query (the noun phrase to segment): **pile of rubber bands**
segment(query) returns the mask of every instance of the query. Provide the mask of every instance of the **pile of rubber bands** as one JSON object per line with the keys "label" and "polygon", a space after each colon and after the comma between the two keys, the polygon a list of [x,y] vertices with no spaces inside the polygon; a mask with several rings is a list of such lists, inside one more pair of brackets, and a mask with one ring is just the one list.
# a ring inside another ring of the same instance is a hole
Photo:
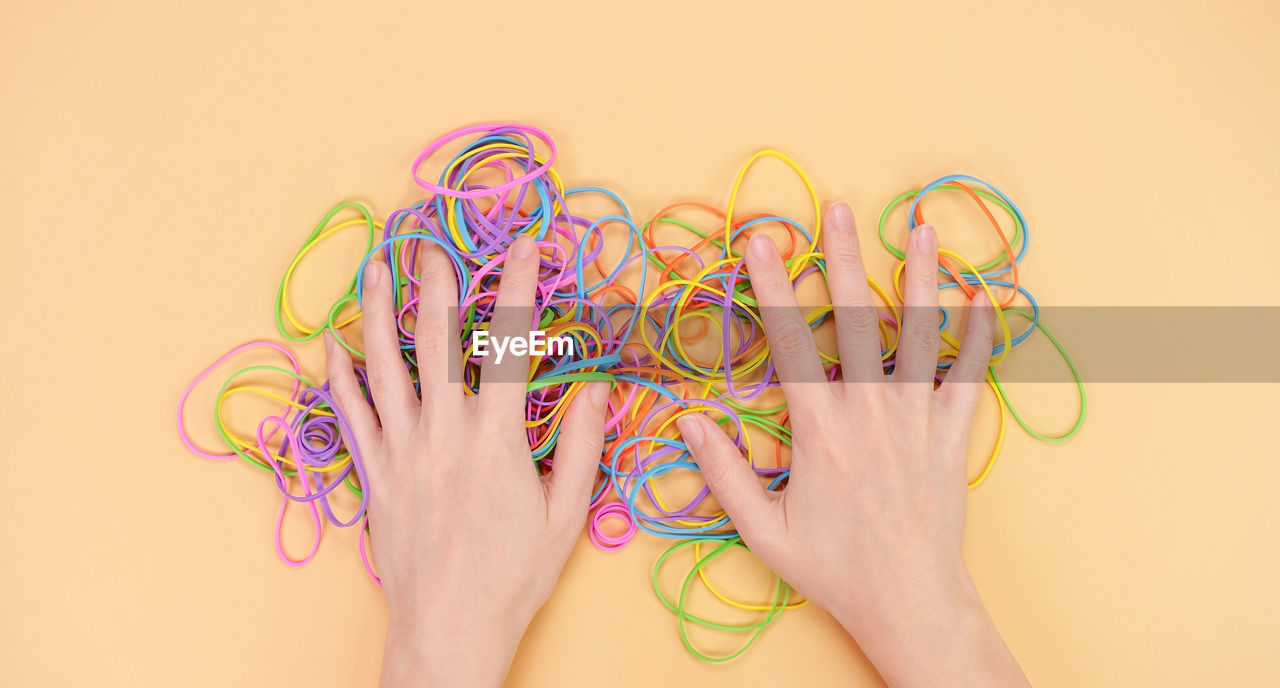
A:
{"label": "pile of rubber bands", "polygon": [[[711,662],[738,657],[782,611],[806,604],[779,578],[768,601],[733,600],[713,584],[707,567],[727,552],[745,549],[728,517],[713,504],[706,489],[672,488],[685,496],[675,499],[665,487],[672,478],[699,474],[673,422],[683,412],[709,412],[736,441],[755,470],[772,490],[785,486],[791,438],[785,401],[764,401],[777,382],[740,249],[753,230],[784,231],[789,238],[779,246],[794,284],[813,276],[825,279],[819,200],[812,184],[792,159],[775,151],[760,151],[741,166],[724,209],[693,202],[671,204],[646,221],[638,221],[618,195],[599,187],[566,188],[555,169],[556,147],[547,133],[527,125],[499,124],[461,128],[432,143],[415,158],[411,177],[426,193],[422,201],[379,220],[361,203],[341,203],[322,217],[285,270],[274,301],[278,333],[291,343],[308,342],[328,331],[358,358],[363,358],[346,333],[360,324],[361,277],[366,261],[381,254],[395,279],[400,341],[406,365],[416,381],[412,319],[418,308],[415,264],[421,240],[441,245],[458,267],[460,300],[457,305],[465,354],[462,383],[473,392],[479,387],[480,360],[468,345],[491,316],[507,247],[522,232],[537,239],[543,259],[535,311],[547,336],[572,336],[575,350],[534,360],[527,388],[526,422],[533,459],[546,471],[569,399],[588,380],[612,382],[606,440],[588,522],[589,539],[602,550],[620,550],[639,532],[679,541],[657,558],[651,579],[659,600],[677,615],[681,640],[693,655]],[[242,460],[272,476],[283,498],[275,528],[277,553],[289,565],[302,566],[316,556],[325,522],[338,527],[360,526],[359,552],[372,579],[378,580],[368,555],[365,479],[363,460],[324,382],[309,380],[286,345],[257,340],[233,349],[198,375],[183,392],[177,412],[179,434],[190,451],[210,460]],[[893,366],[900,316],[903,251],[885,237],[886,222],[894,209],[909,201],[908,229],[924,222],[923,198],[934,192],[962,194],[972,201],[1004,247],[1000,254],[979,266],[946,249],[939,249],[940,289],[984,290],[997,306],[1003,341],[995,346],[988,382],[1000,407],[997,440],[971,488],[986,480],[1001,448],[1008,416],[1039,441],[1065,441],[1082,427],[1086,409],[1083,381],[1064,349],[1041,322],[1039,305],[1020,281],[1018,266],[1028,251],[1028,226],[1019,208],[995,187],[972,177],[952,174],[892,199],[879,220],[882,245],[900,261],[894,274],[896,300],[872,279],[868,282],[879,299],[884,367]],[[1069,431],[1052,437],[1030,427],[1011,402],[994,368],[1038,329],[1066,360],[1079,392],[1079,413]],[[366,237],[364,257],[346,278],[345,293],[329,307],[322,324],[308,324],[290,308],[289,287],[300,264],[317,245],[339,232],[360,232]],[[764,158],[775,158],[795,170],[814,206],[811,224],[769,213],[734,214],[746,172]],[[218,389],[212,423],[225,446],[215,452],[198,447],[186,430],[183,410],[197,385],[226,362],[256,348],[279,352],[289,365],[254,365],[232,372]],[[299,559],[286,553],[280,534],[287,507],[296,502],[309,510],[315,530],[310,551]],[[262,418],[252,433],[236,432],[227,417],[227,401],[244,394],[279,403],[279,412]],[[689,611],[691,590],[700,583],[720,602],[758,616],[748,624],[720,621]],[[735,651],[710,656],[696,648],[689,635],[690,625],[742,635]],[[660,572],[690,547],[693,559],[677,595],[662,589]],[[959,347],[942,308],[940,376]],[[591,195],[617,209],[586,218],[571,209]],[[359,504],[344,517],[336,513],[333,496],[347,490]],[[832,316],[829,304],[807,315],[815,329]],[[699,355],[697,342],[719,336],[714,355]],[[837,354],[821,352],[833,380],[840,374]],[[995,213],[1011,218],[1013,234],[1007,237]],[[685,237],[676,243],[658,241],[659,231]],[[438,175],[424,177],[427,165],[442,167]],[[356,371],[368,398],[367,377]],[[708,219],[701,223],[685,218],[693,213]],[[1018,315],[1015,335],[1008,315]]]}

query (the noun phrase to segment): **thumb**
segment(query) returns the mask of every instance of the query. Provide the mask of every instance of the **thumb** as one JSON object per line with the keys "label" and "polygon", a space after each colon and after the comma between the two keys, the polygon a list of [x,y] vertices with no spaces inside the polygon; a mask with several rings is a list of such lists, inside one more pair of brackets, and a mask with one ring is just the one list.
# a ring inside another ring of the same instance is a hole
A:
{"label": "thumb", "polygon": [[590,499],[595,476],[602,454],[604,439],[604,424],[610,384],[603,381],[588,382],[574,398],[562,422],[560,435],[557,441],[550,481],[550,501],[553,509],[577,521],[584,518]]}
{"label": "thumb", "polygon": [[681,415],[676,421],[685,442],[697,463],[710,490],[729,516],[741,536],[752,547],[762,545],[770,537],[772,529],[779,521],[773,512],[778,506],[776,495],[767,491],[739,449],[711,419],[701,412]]}

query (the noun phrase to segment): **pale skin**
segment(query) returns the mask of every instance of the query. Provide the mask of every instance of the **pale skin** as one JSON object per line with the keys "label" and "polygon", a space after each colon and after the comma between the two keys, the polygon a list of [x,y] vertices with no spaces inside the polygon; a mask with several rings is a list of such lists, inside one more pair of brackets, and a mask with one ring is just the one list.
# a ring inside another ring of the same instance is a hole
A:
{"label": "pale skin", "polygon": [[[928,381],[938,361],[936,237],[927,225],[911,232],[907,253],[904,321],[895,374],[884,380],[879,342],[852,214],[842,202],[826,213],[823,238],[844,380],[821,383],[821,363],[773,242],[763,235],[751,238],[745,257],[787,401],[794,435],[791,477],[783,491],[766,491],[724,431],[701,413],[682,416],[678,426],[713,493],[753,552],[775,572],[840,622],[891,686],[1022,686],[1028,683],[984,607],[961,555],[966,500],[965,461],[968,434],[990,354],[993,326],[990,306],[976,297],[959,356],[938,389]],[[467,396],[445,371],[461,356],[457,326],[445,308],[421,308],[415,334],[423,397],[416,396],[398,351],[390,282],[385,266],[371,262],[365,275],[364,318],[370,390],[381,416],[376,418],[360,394],[347,350],[327,341],[330,381],[335,398],[366,454],[371,492],[369,511],[376,561],[391,610],[382,669],[382,685],[500,686],[527,625],[546,600],[583,526],[604,434],[606,383],[591,383],[570,403],[549,476],[538,476],[523,429],[523,385],[506,382],[483,383],[528,365],[527,356],[507,356],[500,367],[486,359],[478,396]],[[510,248],[498,295],[500,309],[490,329],[497,336],[527,333],[538,264],[534,242],[522,236]],[[458,303],[452,262],[431,244],[422,251],[422,302]]]}

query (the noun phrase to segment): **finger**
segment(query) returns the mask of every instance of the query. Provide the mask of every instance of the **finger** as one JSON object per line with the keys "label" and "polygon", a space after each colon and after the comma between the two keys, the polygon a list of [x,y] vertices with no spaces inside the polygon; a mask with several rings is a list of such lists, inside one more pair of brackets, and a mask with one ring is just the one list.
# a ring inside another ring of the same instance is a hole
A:
{"label": "finger", "polygon": [[913,382],[932,382],[936,373],[940,339],[938,330],[937,251],[936,234],[930,225],[921,225],[910,233],[905,270],[904,309],[902,327],[893,377],[897,380]]}
{"label": "finger", "polygon": [[783,522],[777,511],[782,507],[773,494],[767,491],[738,448],[710,418],[700,412],[679,416],[676,421],[685,443],[697,463],[710,490],[725,511],[744,540],[750,548],[767,547],[780,536],[776,525]]}
{"label": "finger", "polygon": [[[494,414],[500,418],[523,414],[528,378],[529,357],[527,350],[520,351],[516,339],[528,340],[532,323],[533,308],[539,265],[539,254],[532,236],[521,234],[512,244],[508,251],[502,270],[494,312],[488,332],[491,346],[482,363],[480,403],[484,408],[484,415]],[[507,347],[506,351],[499,351],[505,342]]]}
{"label": "finger", "polygon": [[370,388],[383,429],[397,433],[411,427],[416,417],[418,400],[401,353],[393,301],[393,287],[387,267],[378,260],[370,260],[365,270],[361,303],[363,311],[366,360]]}
{"label": "finger", "polygon": [[335,341],[327,330],[324,335],[326,351],[326,367],[329,379],[329,390],[339,411],[345,419],[353,437],[343,438],[348,442],[353,442],[364,450],[366,456],[373,448],[378,438],[379,431],[376,417],[360,389],[353,367],[353,362],[349,352]]}
{"label": "finger", "polygon": [[463,395],[461,384],[461,353],[457,314],[458,296],[457,278],[453,262],[443,248],[431,241],[422,241],[419,254],[420,266],[420,283],[415,331],[415,339],[420,386],[424,413],[433,407],[442,408],[459,403]]}
{"label": "finger", "polygon": [[829,390],[812,332],[797,303],[792,283],[772,240],[767,235],[757,234],[750,239],[746,260],[752,288],[756,297],[774,365],[788,402],[792,407],[802,411],[801,415],[806,417],[826,402]]}
{"label": "finger", "polygon": [[953,406],[965,419],[966,425],[975,408],[981,393],[992,351],[992,340],[994,329],[994,313],[992,305],[985,291],[979,290],[970,305],[969,315],[963,340],[960,349],[939,390],[945,402]]}
{"label": "finger", "polygon": [[609,386],[608,382],[589,382],[575,397],[563,420],[556,446],[550,481],[550,505],[553,510],[580,527],[585,517],[603,450],[605,421]]}
{"label": "finger", "polygon": [[845,382],[878,380],[884,377],[881,359],[881,340],[877,317],[860,251],[853,214],[847,204],[838,201],[829,208],[823,238],[823,251],[827,266],[828,283],[835,312],[835,320],[842,373]]}

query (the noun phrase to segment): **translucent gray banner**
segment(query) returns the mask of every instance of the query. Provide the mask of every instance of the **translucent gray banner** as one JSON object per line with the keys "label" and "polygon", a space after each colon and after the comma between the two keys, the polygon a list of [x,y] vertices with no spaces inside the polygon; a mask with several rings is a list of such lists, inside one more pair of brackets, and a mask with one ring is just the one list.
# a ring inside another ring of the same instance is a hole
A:
{"label": "translucent gray banner", "polygon": [[[1280,383],[1280,307],[1219,306],[1215,307],[1045,307],[1004,311],[1013,350],[993,367],[1002,382],[1074,382],[1073,372],[1049,335],[1061,345],[1084,382],[1167,383]],[[637,312],[630,306],[616,306],[605,312],[545,313],[541,323],[584,323],[611,341],[605,352],[621,355],[604,370],[657,366],[673,377],[706,379],[725,357],[731,359],[735,380],[781,377],[785,382],[825,382],[832,374],[830,360],[814,366],[815,349],[832,358],[839,356],[838,332],[874,325],[881,344],[894,340],[902,324],[901,349],[912,346],[912,324],[932,332],[944,353],[951,347],[937,334],[939,326],[955,341],[963,340],[971,308],[962,305],[940,309],[899,309],[896,316],[884,308],[734,308],[729,311],[727,348],[721,324],[726,322],[722,305],[702,303],[681,309],[684,326],[676,328],[677,313],[662,305]],[[562,367],[603,354],[585,337],[569,353],[550,351],[540,371],[553,364]],[[508,350],[492,381],[518,381],[527,369],[527,358]],[[907,372],[898,357],[898,379],[920,372],[921,377],[946,378],[951,356],[943,356],[939,369],[917,366]],[[775,334],[768,364],[759,357],[761,332]],[[873,363],[860,366],[865,381],[886,380],[884,375],[864,375],[878,369]],[[1003,332],[997,325],[993,339],[993,357],[1003,351]],[[629,346],[619,353],[618,345],[629,324]],[[518,320],[531,323],[530,332],[541,331],[524,310]],[[929,347],[922,347],[916,361],[926,360]],[[450,379],[459,379],[457,366],[451,366]],[[872,352],[850,345],[846,352]],[[474,343],[474,337],[464,336],[463,347]],[[889,361],[877,370],[893,372]],[[662,352],[662,357],[651,356],[650,348]],[[491,338],[488,355],[495,354]]]}

